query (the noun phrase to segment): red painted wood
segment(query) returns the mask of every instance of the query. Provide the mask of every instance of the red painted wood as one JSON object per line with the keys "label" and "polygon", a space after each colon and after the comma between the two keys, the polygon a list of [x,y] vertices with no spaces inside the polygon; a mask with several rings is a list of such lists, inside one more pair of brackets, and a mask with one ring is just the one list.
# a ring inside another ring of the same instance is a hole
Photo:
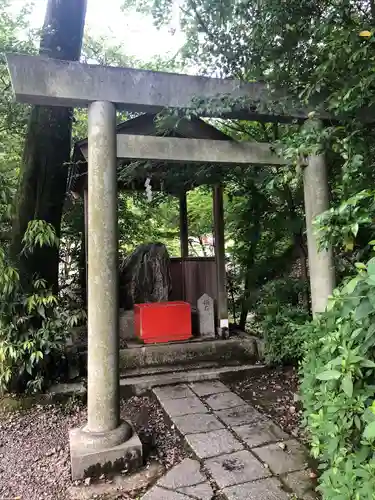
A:
{"label": "red painted wood", "polygon": [[191,313],[191,308],[190,304],[180,301],[155,303],[138,304],[134,306],[135,328],[136,336],[145,343],[160,343],[165,342],[187,340],[192,337]]}

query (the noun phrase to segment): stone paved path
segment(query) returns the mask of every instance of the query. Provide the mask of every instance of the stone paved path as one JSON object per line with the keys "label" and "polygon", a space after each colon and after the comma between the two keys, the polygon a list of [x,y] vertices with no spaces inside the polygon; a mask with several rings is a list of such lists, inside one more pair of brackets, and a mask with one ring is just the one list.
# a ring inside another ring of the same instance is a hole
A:
{"label": "stone paved path", "polygon": [[300,443],[285,433],[281,429],[234,393],[220,381],[212,381],[155,388],[154,392],[162,406],[183,436],[198,460],[186,459],[172,469],[150,490],[143,496],[143,500],[210,500],[214,498],[221,498],[227,500],[279,500],[296,499],[311,500],[315,498],[307,469],[306,451]]}

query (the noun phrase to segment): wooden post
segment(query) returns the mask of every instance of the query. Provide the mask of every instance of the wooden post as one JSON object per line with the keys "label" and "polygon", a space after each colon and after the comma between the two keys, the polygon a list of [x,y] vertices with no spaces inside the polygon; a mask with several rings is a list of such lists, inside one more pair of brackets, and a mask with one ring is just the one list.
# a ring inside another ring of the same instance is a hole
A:
{"label": "wooden post", "polygon": [[220,329],[229,327],[228,314],[228,306],[226,284],[225,251],[224,220],[223,191],[222,184],[214,186],[213,191],[213,207],[214,229],[214,240],[215,252],[216,270],[218,293],[217,312],[218,326]]}
{"label": "wooden post", "polygon": [[180,241],[181,255],[182,259],[187,258],[189,255],[188,229],[188,225],[187,202],[187,197],[185,191],[180,197],[179,201],[180,203],[179,207],[180,219]]}

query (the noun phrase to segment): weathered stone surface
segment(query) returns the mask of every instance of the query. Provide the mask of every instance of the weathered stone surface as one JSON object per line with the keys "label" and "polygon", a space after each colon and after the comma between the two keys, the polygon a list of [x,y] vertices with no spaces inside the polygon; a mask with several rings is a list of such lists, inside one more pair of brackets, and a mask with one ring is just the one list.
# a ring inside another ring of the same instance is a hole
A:
{"label": "weathered stone surface", "polygon": [[309,472],[305,470],[287,474],[282,477],[283,482],[294,492],[295,492],[298,497],[303,498],[303,500],[315,500],[319,497],[315,491],[313,483],[309,476]]}
{"label": "weathered stone surface", "polygon": [[142,498],[142,500],[191,500],[191,498],[183,494],[179,493],[156,486],[147,492]]}
{"label": "weathered stone surface", "polygon": [[211,381],[207,381],[203,382],[193,383],[190,386],[195,393],[199,396],[205,396],[218,393],[228,392],[231,390],[219,380],[215,380]]}
{"label": "weathered stone surface", "polygon": [[191,414],[200,413],[206,413],[208,410],[199,399],[198,397],[194,396],[190,397],[178,399],[174,399],[161,401],[163,407],[170,417],[174,417]]}
{"label": "weathered stone surface", "polygon": [[71,500],[91,500],[94,498],[104,498],[107,500],[114,500],[118,498],[119,490],[123,493],[131,492],[135,489],[140,489],[145,488],[154,483],[164,473],[165,469],[159,462],[153,461],[148,466],[133,474],[119,474],[111,476],[111,482],[94,482],[88,486],[84,483],[77,486],[71,486],[67,492],[67,497]]}
{"label": "weathered stone surface", "polygon": [[194,397],[195,395],[187,385],[183,384],[180,384],[172,386],[156,387],[153,391],[160,401],[170,400],[171,399],[179,399],[189,397]]}
{"label": "weathered stone surface", "polygon": [[243,448],[242,444],[234,438],[232,434],[226,429],[219,430],[206,433],[193,434],[189,434],[184,437],[196,455],[200,458],[205,458],[212,457],[226,453],[228,453],[239,450]]}
{"label": "weathered stone surface", "polygon": [[216,394],[209,396],[206,400],[205,398],[205,403],[209,405],[213,410],[218,410],[232,408],[245,405],[246,403],[245,401],[233,392],[226,392],[222,393]]}
{"label": "weathered stone surface", "polygon": [[71,465],[72,480],[82,479],[86,477],[100,476],[104,472],[126,469],[130,471],[136,469],[142,465],[142,458],[143,448],[139,437],[135,434],[128,440],[116,446],[107,449],[89,450],[79,442],[75,442],[71,430],[70,437]]}
{"label": "weathered stone surface", "polygon": [[280,482],[275,478],[269,478],[249,483],[250,482],[226,488],[222,491],[227,500],[286,500],[290,499],[290,495],[283,490]]}
{"label": "weathered stone surface", "polygon": [[88,112],[88,129],[90,160],[90,175],[88,179],[88,270],[88,282],[90,286],[88,296],[88,343],[87,366],[88,375],[87,429],[94,433],[104,433],[119,426],[119,400],[118,396],[119,380],[119,370],[116,361],[119,349],[118,318],[119,310],[117,298],[118,294],[117,223],[117,185],[115,145],[116,123],[116,108],[109,102],[96,102],[90,105]]}
{"label": "weathered stone surface", "polygon": [[[135,370],[129,374],[125,372],[120,380],[120,388],[125,388],[131,386],[133,391],[137,394],[141,394],[157,386],[159,386],[182,383],[192,383],[197,381],[214,379],[224,374],[239,374],[245,371],[248,373],[259,373],[261,365],[224,366],[212,368],[208,367],[206,363],[196,363],[189,365],[185,365],[185,370],[176,370],[171,366],[168,367],[168,371],[164,371],[163,367],[148,367],[139,369],[140,375],[135,375]],[[145,375],[141,374],[144,369]]]}
{"label": "weathered stone surface", "polygon": [[196,341],[192,342],[180,342],[165,344],[148,345],[146,349],[141,344],[134,344],[129,348],[120,350],[120,368],[124,370],[136,368],[163,365],[179,365],[190,361],[195,362],[204,362],[219,361],[223,364],[227,361],[240,361],[244,363],[249,363],[257,359],[256,344],[252,338],[231,338],[227,340],[213,339],[209,342]]}
{"label": "weathered stone surface", "polygon": [[282,440],[289,439],[290,436],[287,434],[279,427],[269,420],[269,421],[262,422],[254,425],[246,425],[238,427],[234,427],[233,430],[250,448],[260,446],[264,444]]}
{"label": "weathered stone surface", "polygon": [[180,417],[174,417],[174,423],[178,429],[182,434],[190,434],[206,432],[212,431],[224,428],[224,425],[214,416],[210,414],[206,413],[207,414],[197,414],[187,415]]}
{"label": "weathered stone surface", "polygon": [[[326,250],[319,247],[319,240],[314,227],[313,222],[318,215],[329,209],[330,205],[330,189],[328,181],[328,173],[329,169],[324,154],[310,156],[306,166],[303,170],[303,178],[307,242],[309,258],[311,301],[312,311],[313,315],[325,311],[329,296],[332,295],[335,285],[335,265],[333,253],[331,244]],[[311,128],[317,126],[320,128],[316,121],[311,120],[311,123],[304,125]]]}
{"label": "weathered stone surface", "polygon": [[268,445],[258,448],[254,448],[253,451],[264,463],[268,464],[272,472],[277,475],[281,474],[305,469],[307,466],[306,457],[307,459],[307,453],[303,446],[296,440],[291,439],[282,443],[285,449],[277,443]]}
{"label": "weathered stone surface", "polygon": [[[213,493],[211,486],[208,484],[207,479],[200,471],[200,464],[198,461],[190,459],[184,459],[181,463],[174,467],[157,483],[157,487],[173,490],[179,494],[185,494],[200,500],[211,500]],[[160,494],[162,493],[160,489],[156,491]]]}
{"label": "weathered stone surface", "polygon": [[[255,480],[267,477],[271,475],[268,469],[264,468],[262,464],[247,450],[243,450],[235,453],[224,455],[209,459],[204,462],[204,465],[208,470],[217,484],[222,488]],[[263,499],[260,495],[257,500]]]}
{"label": "weathered stone surface", "polygon": [[[306,119],[310,111],[322,107],[315,102],[304,109],[301,103],[295,104],[295,99],[288,98],[282,90],[270,91],[265,83],[259,82],[246,83],[232,79],[222,79],[124,68],[83,64],[76,62],[56,60],[49,58],[7,53],[7,62],[12,81],[12,86],[18,102],[49,106],[84,107],[93,102],[102,100],[115,103],[117,108],[140,113],[153,113],[162,111],[166,108],[191,108],[193,100],[198,96],[203,100],[209,100],[218,96],[228,94],[244,102],[243,106],[237,106],[225,113],[220,112],[220,106],[207,106],[204,115],[231,118],[262,121],[274,121],[277,116],[283,116],[283,120]],[[281,114],[270,112],[270,105],[275,99],[275,93],[284,104]],[[255,113],[252,105],[254,101],[261,103],[259,111]],[[320,111],[319,117],[333,119],[327,112]],[[368,121],[373,118],[366,115]]]}
{"label": "weathered stone surface", "polygon": [[262,422],[266,421],[266,417],[265,417],[253,407],[249,405],[245,405],[243,406],[239,406],[231,409],[219,410],[214,413],[227,425],[232,427],[236,426],[247,425],[253,425]]}
{"label": "weathered stone surface", "polygon": [[178,491],[184,493],[186,493],[191,498],[202,500],[211,500],[213,497],[213,493],[214,495],[212,488],[208,482],[206,482],[199,484],[179,489]]}
{"label": "weathered stone surface", "polygon": [[195,485],[206,481],[206,477],[203,476],[200,471],[200,465],[198,461],[187,458],[185,459],[179,464],[175,466],[162,478],[158,481],[157,485],[163,487],[170,489],[176,490],[180,488]]}
{"label": "weathered stone surface", "polygon": [[127,340],[134,340],[136,336],[135,337],[134,318],[134,311],[126,311],[120,310],[119,317],[119,333],[120,339]]}
{"label": "weathered stone surface", "polygon": [[197,306],[199,322],[199,332],[201,336],[207,338],[211,337],[215,337],[215,332],[214,309],[214,302],[212,298],[207,294],[203,294],[197,301]]}
{"label": "weathered stone surface", "polygon": [[161,302],[168,301],[171,289],[170,261],[168,252],[164,244],[158,243],[153,244],[147,244],[138,246],[130,255],[125,258],[120,267],[120,306],[126,310],[131,310],[135,304],[153,302]]}
{"label": "weathered stone surface", "polygon": [[[149,136],[144,136],[128,134],[117,134],[117,155],[119,159],[144,161],[149,160],[183,164],[190,163],[230,164],[243,165],[285,165],[286,160],[275,153],[271,143],[224,141],[220,140]],[[86,158],[86,149],[83,144],[81,151]]]}

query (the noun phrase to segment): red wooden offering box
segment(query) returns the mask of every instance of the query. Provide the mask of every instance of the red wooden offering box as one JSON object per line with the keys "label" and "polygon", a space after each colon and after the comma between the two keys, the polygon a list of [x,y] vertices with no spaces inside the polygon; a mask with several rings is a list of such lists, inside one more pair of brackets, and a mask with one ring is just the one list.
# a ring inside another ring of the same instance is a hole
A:
{"label": "red wooden offering box", "polygon": [[145,343],[163,343],[171,341],[178,341],[187,340],[192,337],[191,312],[191,308],[190,304],[182,301],[169,302],[138,304],[134,306],[135,330],[136,336]]}

